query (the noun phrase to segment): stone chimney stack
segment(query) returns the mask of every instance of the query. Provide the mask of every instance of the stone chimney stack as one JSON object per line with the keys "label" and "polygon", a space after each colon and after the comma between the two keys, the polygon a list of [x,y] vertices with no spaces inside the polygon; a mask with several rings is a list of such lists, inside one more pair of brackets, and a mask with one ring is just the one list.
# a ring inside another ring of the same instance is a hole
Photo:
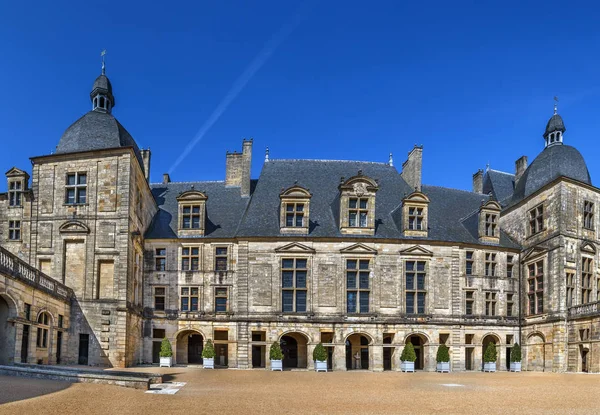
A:
{"label": "stone chimney stack", "polygon": [[472,191],[475,193],[483,193],[483,171],[484,170],[480,169],[474,174],[473,173],[473,178]]}
{"label": "stone chimney stack", "polygon": [[150,148],[146,149],[141,149],[140,151],[142,158],[145,176],[146,180],[149,181],[150,175],[150,165],[151,153]]}
{"label": "stone chimney stack", "polygon": [[523,156],[516,160],[515,165],[515,184],[516,184],[523,174],[527,168],[528,166],[528,160],[527,156]]}
{"label": "stone chimney stack", "polygon": [[412,189],[417,189],[415,190],[421,191],[422,166],[422,157],[423,145],[419,146],[415,145],[413,149],[408,153],[408,157],[406,161],[402,164],[402,170],[401,175],[402,177]]}
{"label": "stone chimney stack", "polygon": [[171,179],[169,173],[164,173],[163,176],[163,184],[166,184],[171,182]]}
{"label": "stone chimney stack", "polygon": [[235,152],[231,153],[227,152],[226,157],[226,178],[225,182],[226,186],[240,187],[241,196],[245,197],[250,195],[250,182],[251,164],[253,139],[245,140],[244,138],[243,143],[242,153]]}

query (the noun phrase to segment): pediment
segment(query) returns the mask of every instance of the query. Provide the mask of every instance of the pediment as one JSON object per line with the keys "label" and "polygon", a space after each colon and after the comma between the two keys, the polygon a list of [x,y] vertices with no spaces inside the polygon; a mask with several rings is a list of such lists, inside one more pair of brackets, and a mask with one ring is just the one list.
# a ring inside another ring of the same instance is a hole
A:
{"label": "pediment", "polygon": [[376,249],[372,248],[361,243],[358,243],[345,248],[344,248],[340,250],[340,253],[347,254],[364,254],[375,255],[379,252]]}
{"label": "pediment", "polygon": [[585,242],[582,243],[580,250],[587,253],[594,254],[597,252],[595,245],[593,243],[585,241]]}
{"label": "pediment", "polygon": [[177,200],[180,201],[191,201],[206,200],[207,196],[202,192],[195,190],[188,190],[178,195]]}
{"label": "pediment", "polygon": [[303,198],[311,198],[312,195],[310,194],[309,190],[301,186],[297,185],[294,185],[284,190],[280,193],[280,197]]}
{"label": "pediment", "polygon": [[18,168],[14,167],[10,168],[5,174],[7,177],[20,177],[24,176],[29,177],[28,173]]}
{"label": "pediment", "polygon": [[433,252],[421,246],[417,245],[405,249],[398,252],[402,255],[423,256],[433,256]]}
{"label": "pediment", "polygon": [[491,200],[487,202],[483,204],[482,203],[481,209],[494,210],[500,211],[501,209],[501,207],[499,203],[493,200]]}
{"label": "pediment", "polygon": [[281,247],[275,249],[275,252],[280,253],[292,253],[299,254],[297,253],[309,254],[313,254],[317,251],[305,245],[298,243],[294,242]]}
{"label": "pediment", "polygon": [[526,262],[530,260],[538,258],[546,254],[548,250],[538,247],[534,247],[525,252],[525,253],[522,258],[523,261]]}
{"label": "pediment", "polygon": [[68,221],[61,225],[59,229],[60,234],[61,233],[89,233],[90,231],[89,227],[84,224],[84,223],[77,221]]}
{"label": "pediment", "polygon": [[359,170],[358,174],[342,182],[339,187],[339,190],[344,190],[353,192],[357,194],[363,194],[367,192],[375,192],[379,189],[377,181],[367,176],[363,175],[361,170]]}
{"label": "pediment", "polygon": [[414,191],[409,195],[405,198],[403,199],[403,203],[408,202],[412,202],[429,203],[430,201],[428,197],[423,193],[418,191]]}

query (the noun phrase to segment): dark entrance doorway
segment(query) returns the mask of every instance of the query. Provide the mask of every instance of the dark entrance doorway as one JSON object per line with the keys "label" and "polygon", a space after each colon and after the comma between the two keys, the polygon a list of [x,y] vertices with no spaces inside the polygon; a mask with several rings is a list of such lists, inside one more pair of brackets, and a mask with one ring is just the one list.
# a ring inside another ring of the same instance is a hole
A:
{"label": "dark entrance doorway", "polygon": [[[496,337],[491,335],[488,335],[483,339],[482,344],[482,351],[481,370],[485,369],[484,368],[484,362],[485,364],[483,357],[485,355],[485,351],[487,348],[489,343],[492,343],[497,346],[499,345],[499,341]],[[501,348],[498,352],[498,347],[497,349],[498,353],[497,354],[497,362],[496,362],[498,370],[501,370],[500,365],[498,365],[498,362],[500,358],[501,352]]]}
{"label": "dark entrance doorway", "polygon": [[390,346],[386,347],[385,345],[391,345],[392,341],[392,337],[390,336],[385,336],[383,340],[384,347],[383,348],[383,370],[385,371],[392,370],[392,357],[394,349],[394,348]]}
{"label": "dark entrance doorway", "polygon": [[326,347],[328,357],[327,360],[327,365],[328,371],[332,371],[333,369],[333,357],[334,347],[327,346],[329,347]]}
{"label": "dark entrance doorway", "polygon": [[263,358],[264,354],[265,346],[261,346],[253,345],[252,348],[252,367],[255,368],[263,368],[265,367]]}
{"label": "dark entrance doorway", "polygon": [[203,346],[203,337],[198,334],[192,334],[188,339],[188,364],[202,364],[203,362],[202,356]]}
{"label": "dark entrance doorway", "polygon": [[369,340],[366,336],[356,333],[349,336],[346,341],[346,370],[356,370],[358,369],[369,370]]}
{"label": "dark entrance doorway", "polygon": [[161,342],[157,341],[154,341],[152,345],[152,361],[155,365],[160,363],[160,356]]}
{"label": "dark entrance doorway", "polygon": [[14,354],[14,330],[13,325],[8,323],[9,311],[9,304],[0,296],[0,339],[2,339],[0,342],[0,364],[7,364],[13,361]]}
{"label": "dark entrance doorway", "polygon": [[63,333],[62,331],[58,331],[57,334],[57,340],[56,359],[56,364],[60,364],[61,362],[61,355],[62,345]]}
{"label": "dark entrance doorway", "polygon": [[78,364],[81,365],[88,365],[89,347],[89,334],[81,334],[80,332],[79,339],[79,345]]}
{"label": "dark entrance doorway", "polygon": [[415,370],[424,370],[424,349],[425,343],[423,339],[420,335],[413,335],[406,341],[412,343],[415,351],[416,357],[415,365],[414,366]]}
{"label": "dark entrance doorway", "polygon": [[474,357],[474,348],[470,347],[469,347],[465,349],[465,370],[469,371],[474,370],[473,355]]}
{"label": "dark entrance doorway", "polygon": [[298,345],[297,340],[290,336],[283,336],[280,343],[282,351],[284,355],[282,365],[283,363],[283,367],[294,368],[298,368]]}
{"label": "dark entrance doorway", "polygon": [[21,348],[21,363],[26,363],[28,362],[28,358],[29,340],[30,326],[28,325],[24,325],[23,328],[23,332]]}
{"label": "dark entrance doorway", "polygon": [[583,349],[581,350],[582,368],[582,372],[588,372],[588,357],[587,359],[588,354],[588,350],[587,349]]}

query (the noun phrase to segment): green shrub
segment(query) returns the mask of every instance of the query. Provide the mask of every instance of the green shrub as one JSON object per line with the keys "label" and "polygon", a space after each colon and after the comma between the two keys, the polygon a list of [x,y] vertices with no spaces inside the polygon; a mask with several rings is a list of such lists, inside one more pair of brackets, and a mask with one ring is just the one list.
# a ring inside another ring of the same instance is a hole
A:
{"label": "green shrub", "polygon": [[517,362],[521,362],[522,357],[521,356],[521,349],[519,344],[515,343],[511,349],[510,360],[510,361],[514,363]]}
{"label": "green shrub", "polygon": [[493,342],[490,342],[486,348],[484,355],[484,362],[487,363],[495,363],[497,359],[497,355],[496,346]]}
{"label": "green shrub", "polygon": [[401,361],[410,362],[415,362],[417,357],[414,348],[413,344],[410,342],[405,345],[405,346],[400,357]]}
{"label": "green shrub", "polygon": [[327,351],[324,346],[320,342],[315,348],[313,352],[313,360],[320,361],[326,361],[328,357],[328,355]]}
{"label": "green shrub", "polygon": [[283,353],[281,349],[280,343],[278,341],[274,341],[270,348],[270,360],[282,360],[283,358]]}
{"label": "green shrub", "polygon": [[202,353],[202,357],[208,359],[214,359],[216,353],[212,342],[209,338],[204,346]]}
{"label": "green shrub", "polygon": [[438,363],[446,362],[450,362],[449,349],[445,344],[442,344],[438,347],[436,359]]}
{"label": "green shrub", "polygon": [[168,339],[167,338],[163,338],[159,355],[161,357],[172,357],[172,350],[171,345]]}

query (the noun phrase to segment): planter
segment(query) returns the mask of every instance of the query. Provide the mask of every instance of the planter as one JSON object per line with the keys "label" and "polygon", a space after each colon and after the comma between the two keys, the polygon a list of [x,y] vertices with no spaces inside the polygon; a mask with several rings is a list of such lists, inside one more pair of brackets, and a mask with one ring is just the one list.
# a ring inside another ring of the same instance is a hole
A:
{"label": "planter", "polygon": [[496,362],[487,362],[485,363],[484,364],[484,372],[496,372]]}
{"label": "planter", "polygon": [[414,372],[414,362],[406,361],[401,361],[401,371],[404,372]]}
{"label": "planter", "polygon": [[449,373],[450,369],[450,362],[438,362],[436,368],[437,372],[444,372]]}
{"label": "planter", "polygon": [[203,361],[203,368],[206,369],[214,369],[214,358],[204,358]]}
{"label": "planter", "polygon": [[521,362],[511,362],[510,365],[510,371],[513,372],[521,372]]}
{"label": "planter", "polygon": [[271,370],[274,371],[282,371],[282,360],[271,360]]}
{"label": "planter", "polygon": [[171,367],[172,365],[172,357],[160,357],[160,360],[159,367]]}
{"label": "planter", "polygon": [[327,366],[327,361],[322,361],[316,360],[315,363],[315,371],[317,372],[322,371],[326,372],[328,371]]}

